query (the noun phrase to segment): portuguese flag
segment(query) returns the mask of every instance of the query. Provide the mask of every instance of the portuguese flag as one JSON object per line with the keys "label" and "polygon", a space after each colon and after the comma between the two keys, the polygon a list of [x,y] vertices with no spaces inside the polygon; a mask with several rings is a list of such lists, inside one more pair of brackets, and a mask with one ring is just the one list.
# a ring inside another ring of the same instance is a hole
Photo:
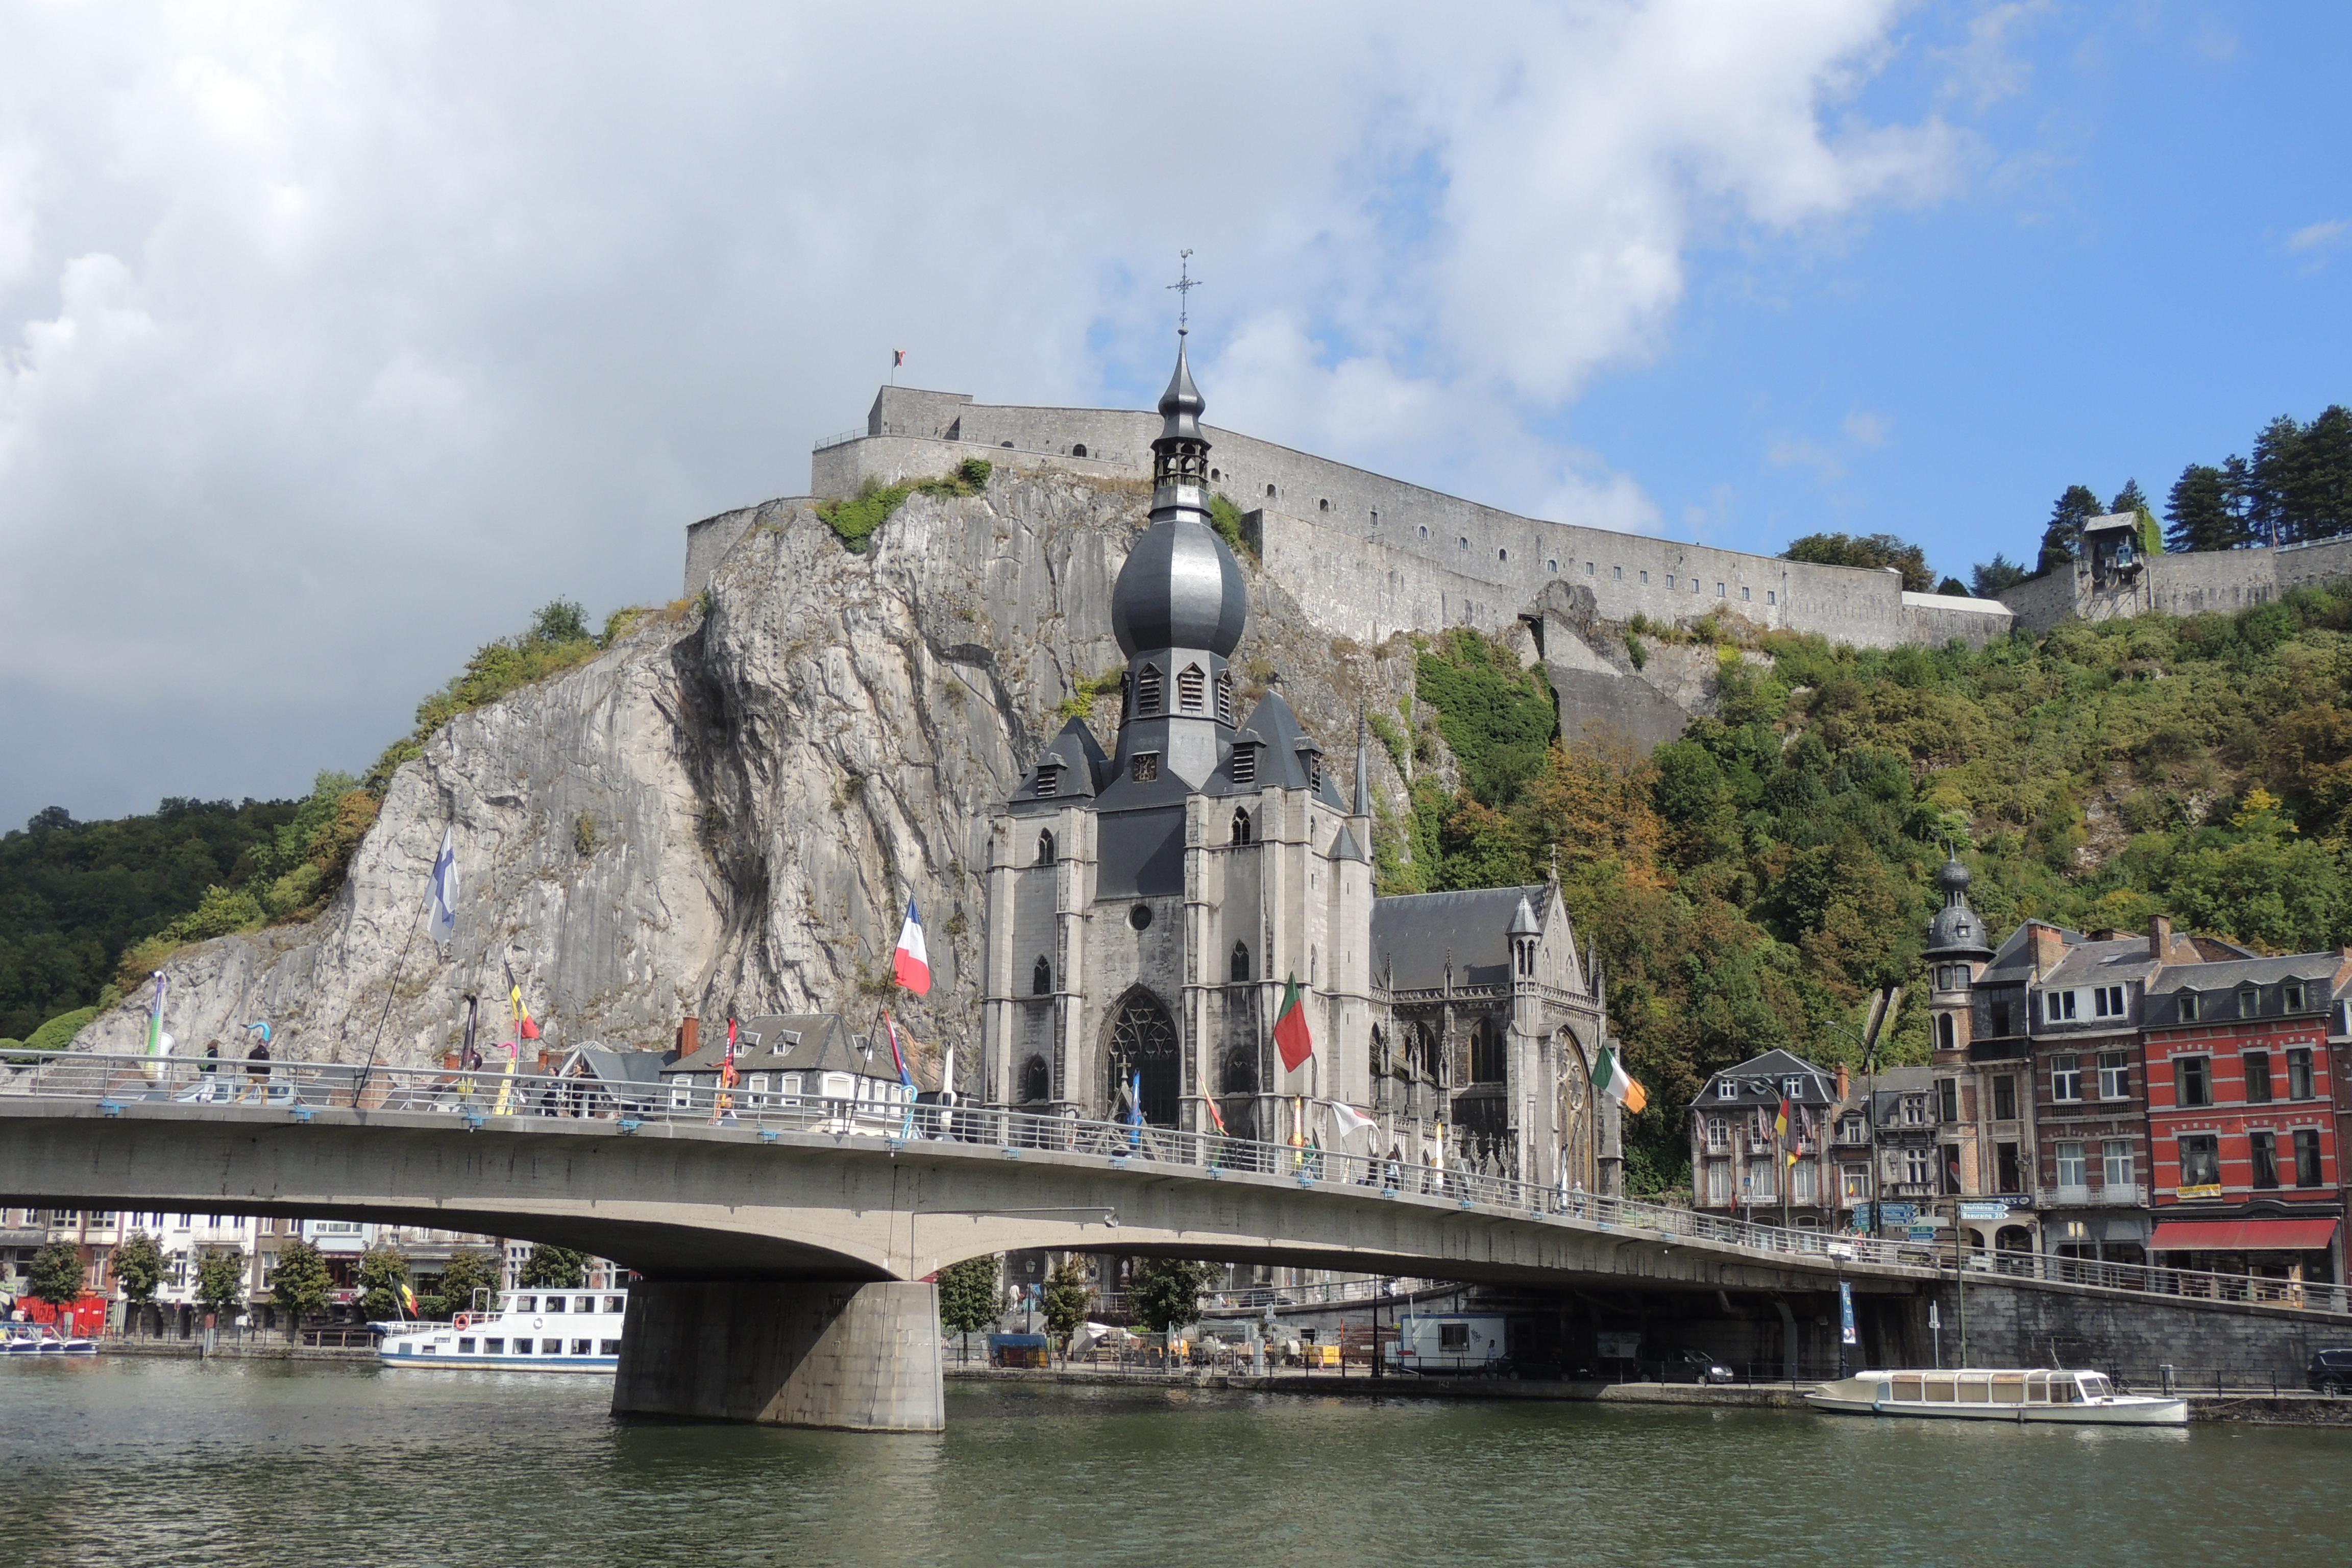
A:
{"label": "portuguese flag", "polygon": [[1646,1107],[1647,1100],[1644,1089],[1628,1074],[1617,1058],[1614,1047],[1603,1046],[1594,1070],[1593,1079],[1595,1089],[1622,1105],[1628,1111],[1638,1114]]}
{"label": "portuguese flag", "polygon": [[1294,972],[1287,975],[1286,989],[1274,1030],[1274,1037],[1285,1071],[1295,1071],[1312,1057],[1314,1046],[1307,1016],[1303,1008],[1304,992],[1297,982]]}

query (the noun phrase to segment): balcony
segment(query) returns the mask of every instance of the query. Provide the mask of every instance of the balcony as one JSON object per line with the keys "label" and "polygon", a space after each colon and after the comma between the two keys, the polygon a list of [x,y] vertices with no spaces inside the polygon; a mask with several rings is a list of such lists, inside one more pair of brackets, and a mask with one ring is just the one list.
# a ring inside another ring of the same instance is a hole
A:
{"label": "balcony", "polygon": [[2132,1208],[2147,1206],[2148,1191],[2142,1184],[2058,1184],[2042,1186],[2039,1191],[2039,1203],[2042,1207],[2070,1208]]}

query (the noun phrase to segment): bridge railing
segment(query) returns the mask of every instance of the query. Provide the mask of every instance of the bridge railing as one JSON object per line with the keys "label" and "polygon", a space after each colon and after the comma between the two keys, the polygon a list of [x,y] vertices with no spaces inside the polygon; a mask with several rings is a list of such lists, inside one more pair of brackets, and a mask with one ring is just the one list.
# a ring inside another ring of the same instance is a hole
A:
{"label": "bridge railing", "polygon": [[[1461,1207],[1568,1219],[1651,1239],[1689,1241],[1833,1264],[1863,1262],[1929,1273],[1949,1270],[1949,1250],[1835,1232],[1780,1226],[1386,1155],[1233,1138],[1219,1133],[1040,1114],[999,1107],[908,1104],[709,1086],[465,1069],[79,1053],[0,1057],[0,1097],[34,1096],[96,1103],[111,1115],[132,1104],[234,1105],[284,1110],[299,1121],[324,1109],[456,1115],[477,1128],[502,1119],[595,1120],[632,1134],[695,1126],[877,1139],[896,1144],[931,1140],[994,1147],[1012,1159],[1032,1150],[1096,1158],[1119,1168],[1138,1163],[1183,1168],[1213,1179],[1239,1173],[1280,1177],[1307,1187],[1352,1187],[1387,1199],[1408,1195],[1453,1201]],[[2339,1313],[2349,1311],[2345,1286],[2084,1260],[2038,1252],[1974,1253],[1970,1273]]]}

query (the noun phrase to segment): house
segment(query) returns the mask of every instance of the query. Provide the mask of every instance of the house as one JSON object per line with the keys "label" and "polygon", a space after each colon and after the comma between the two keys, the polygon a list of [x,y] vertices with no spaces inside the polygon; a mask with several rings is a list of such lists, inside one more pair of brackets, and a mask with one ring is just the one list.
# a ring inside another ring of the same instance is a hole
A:
{"label": "house", "polygon": [[657,1074],[671,1110],[706,1109],[719,1114],[722,1091],[731,1102],[723,1108],[742,1114],[771,1110],[869,1117],[897,1116],[912,1105],[920,1091],[937,1087],[937,1071],[928,1054],[901,1034],[916,1084],[912,1091],[902,1082],[886,1034],[855,1034],[840,1014],[761,1016],[739,1024],[735,1058],[736,1088],[726,1090],[720,1081],[729,1048],[723,1036],[659,1067]]}
{"label": "house", "polygon": [[[1712,1076],[1691,1108],[1691,1129],[1694,1206],[1769,1224],[1790,1224],[1807,1228],[1842,1228],[1837,1155],[1831,1147],[1832,1119],[1842,1100],[1834,1076],[1785,1050],[1776,1048]],[[1775,1125],[1784,1100],[1790,1108],[1785,1138]]]}
{"label": "house", "polygon": [[1937,1125],[1933,1113],[1933,1069],[1921,1066],[1883,1068],[1851,1085],[1835,1115],[1833,1141],[1838,1164],[1839,1205],[1867,1233],[1904,1238],[1910,1224],[1927,1213],[1937,1194]]}

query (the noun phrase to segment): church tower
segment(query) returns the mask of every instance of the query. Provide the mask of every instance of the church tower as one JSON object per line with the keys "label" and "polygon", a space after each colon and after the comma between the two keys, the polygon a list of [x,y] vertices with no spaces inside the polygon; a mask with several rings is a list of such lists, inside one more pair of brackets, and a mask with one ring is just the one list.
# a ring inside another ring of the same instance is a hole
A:
{"label": "church tower", "polygon": [[1932,1041],[1936,1064],[1949,1065],[1965,1061],[1972,1035],[1973,985],[1993,955],[1981,920],[1968,904],[1966,895],[1972,875],[1955,854],[1938,870],[1936,880],[1945,901],[1929,923],[1923,960],[1929,969]]}

